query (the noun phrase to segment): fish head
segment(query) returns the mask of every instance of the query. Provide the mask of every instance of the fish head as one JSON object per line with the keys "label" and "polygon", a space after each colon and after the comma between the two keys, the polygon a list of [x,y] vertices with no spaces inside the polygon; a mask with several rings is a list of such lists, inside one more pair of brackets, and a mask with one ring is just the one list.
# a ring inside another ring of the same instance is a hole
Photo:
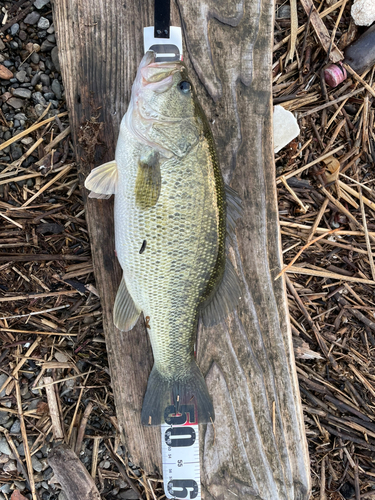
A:
{"label": "fish head", "polygon": [[186,66],[181,61],[165,62],[155,62],[155,53],[150,51],[142,58],[132,90],[131,101],[126,116],[126,126],[138,140],[157,150],[164,156],[169,157],[175,155],[184,157],[199,140],[202,127],[201,120],[197,111],[197,100],[193,86],[188,76]]}

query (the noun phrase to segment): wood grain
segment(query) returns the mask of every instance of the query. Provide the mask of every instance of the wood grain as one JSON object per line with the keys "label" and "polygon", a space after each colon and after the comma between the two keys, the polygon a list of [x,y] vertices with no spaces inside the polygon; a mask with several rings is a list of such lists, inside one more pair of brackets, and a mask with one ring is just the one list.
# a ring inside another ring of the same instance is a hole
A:
{"label": "wood grain", "polygon": [[[216,415],[215,428],[211,425],[202,430],[201,445],[203,497],[207,499],[307,499],[309,486],[309,463],[291,341],[285,290],[283,280],[273,281],[281,268],[272,135],[271,72],[273,0],[231,2],[227,0],[181,0],[173,5],[173,24],[183,26],[186,62],[200,100],[212,125],[225,178],[240,194],[244,207],[244,216],[239,225],[236,244],[230,255],[244,283],[244,294],[237,312],[216,328],[200,329],[198,339],[198,359],[214,401]],[[96,0],[55,0],[55,17],[62,68],[76,149],[84,178],[91,168],[113,158],[119,123],[126,109],[137,67],[142,57],[142,27],[152,25],[152,3]],[[103,308],[107,346],[118,418],[131,459],[150,473],[161,469],[160,430],[143,428],[140,424],[140,411],[152,360],[151,350],[142,319],[130,333],[121,333],[114,328],[112,321],[113,302],[120,278],[120,269],[114,256],[112,200],[87,200],[87,214],[92,246],[95,273]]]}
{"label": "wood grain", "polygon": [[52,467],[55,477],[61,485],[64,492],[68,500],[100,500],[101,498],[94,481],[83,464],[75,453],[65,444],[60,444],[51,451],[48,457],[48,464]]}

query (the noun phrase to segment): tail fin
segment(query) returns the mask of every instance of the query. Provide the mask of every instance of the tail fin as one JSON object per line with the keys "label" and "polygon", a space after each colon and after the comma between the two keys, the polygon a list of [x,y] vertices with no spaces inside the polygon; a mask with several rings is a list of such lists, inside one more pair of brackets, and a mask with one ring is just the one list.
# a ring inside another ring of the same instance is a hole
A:
{"label": "tail fin", "polygon": [[150,375],[142,409],[141,420],[143,425],[160,425],[169,413],[172,404],[176,409],[176,413],[180,413],[179,408],[183,405],[194,405],[198,413],[198,423],[211,423],[214,419],[214,411],[212,402],[203,376],[194,359],[191,364],[185,378],[176,380],[165,378],[154,366]]}

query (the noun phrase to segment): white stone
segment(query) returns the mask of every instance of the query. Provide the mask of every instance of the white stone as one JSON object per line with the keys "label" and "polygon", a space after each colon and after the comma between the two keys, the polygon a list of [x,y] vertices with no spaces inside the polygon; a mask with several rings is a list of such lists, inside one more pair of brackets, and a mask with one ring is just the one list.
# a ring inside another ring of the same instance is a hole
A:
{"label": "white stone", "polygon": [[370,26],[375,20],[375,0],[355,0],[351,8],[351,14],[355,24],[359,26]]}
{"label": "white stone", "polygon": [[278,152],[295,138],[299,135],[300,131],[297,121],[293,114],[290,111],[286,110],[280,105],[275,105],[273,112],[273,124],[274,146],[274,153]]}

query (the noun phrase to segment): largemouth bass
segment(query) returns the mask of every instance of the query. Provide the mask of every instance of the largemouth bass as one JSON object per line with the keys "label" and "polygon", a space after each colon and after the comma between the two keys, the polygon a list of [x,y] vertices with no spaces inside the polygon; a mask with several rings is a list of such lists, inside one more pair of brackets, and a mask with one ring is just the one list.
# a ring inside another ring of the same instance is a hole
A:
{"label": "largemouth bass", "polygon": [[114,306],[114,323],[121,331],[131,330],[143,311],[153,350],[154,365],[149,378],[141,415],[142,424],[159,425],[166,417],[163,412],[168,405],[178,413],[182,405],[195,405],[200,423],[214,421],[214,410],[205,381],[194,359],[194,347],[199,317],[206,326],[216,324],[236,307],[241,293],[238,278],[231,263],[227,258],[227,241],[234,233],[236,220],[241,214],[240,200],[234,191],[224,185],[209,124],[198,102],[184,64],[180,62],[156,63],[154,53],[147,52],[140,65],[132,89],[131,102],[121,123],[114,161],[95,168],[86,179],[85,185],[91,192],[89,196],[100,198],[115,194],[115,243],[117,256],[124,272]]}

